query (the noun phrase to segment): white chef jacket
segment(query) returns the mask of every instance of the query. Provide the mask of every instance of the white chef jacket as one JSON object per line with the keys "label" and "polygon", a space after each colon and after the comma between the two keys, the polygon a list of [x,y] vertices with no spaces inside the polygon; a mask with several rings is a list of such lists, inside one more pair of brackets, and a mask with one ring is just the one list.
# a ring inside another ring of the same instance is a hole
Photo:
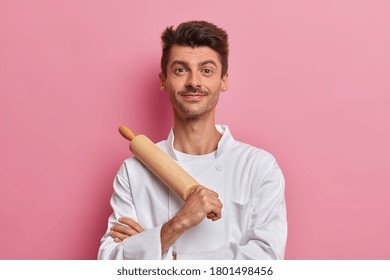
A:
{"label": "white chef jacket", "polygon": [[[162,255],[160,233],[162,225],[174,216],[185,203],[164,185],[134,157],[124,161],[114,180],[114,192],[110,201],[114,212],[109,218],[107,231],[102,239],[98,254],[98,259],[172,259],[172,253],[176,253],[177,259],[283,259],[284,255],[287,233],[286,211],[284,193],[284,177],[274,157],[268,152],[234,140],[227,126],[215,125],[222,136],[215,152],[205,155],[190,155],[179,152],[173,148],[174,134],[172,129],[167,139],[156,144],[202,185],[217,192],[223,205],[221,219],[213,221],[206,218],[201,223],[185,232],[164,255]],[[115,243],[109,235],[110,227],[118,223],[119,217],[128,217],[138,222],[146,231],[130,237],[119,243]]]}

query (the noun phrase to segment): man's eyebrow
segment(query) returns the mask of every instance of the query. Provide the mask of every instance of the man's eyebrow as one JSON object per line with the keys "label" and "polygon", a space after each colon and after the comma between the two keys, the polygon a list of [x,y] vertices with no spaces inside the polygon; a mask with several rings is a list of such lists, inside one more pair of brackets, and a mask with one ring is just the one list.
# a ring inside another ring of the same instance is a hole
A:
{"label": "man's eyebrow", "polygon": [[[187,67],[190,65],[185,61],[179,60],[174,60],[171,65],[171,67],[176,66],[174,65],[179,65]],[[213,60],[209,59],[211,60],[206,60],[201,62],[199,65],[203,66],[209,64],[211,64],[218,68],[218,67],[217,63]]]}
{"label": "man's eyebrow", "polygon": [[188,63],[184,61],[178,60],[174,60],[171,65],[171,67],[176,66],[174,65],[179,65],[186,66],[187,68],[188,64]]}
{"label": "man's eyebrow", "polygon": [[217,63],[213,60],[206,60],[202,62],[201,63],[202,66],[208,64],[212,64],[216,67],[218,68],[218,67]]}

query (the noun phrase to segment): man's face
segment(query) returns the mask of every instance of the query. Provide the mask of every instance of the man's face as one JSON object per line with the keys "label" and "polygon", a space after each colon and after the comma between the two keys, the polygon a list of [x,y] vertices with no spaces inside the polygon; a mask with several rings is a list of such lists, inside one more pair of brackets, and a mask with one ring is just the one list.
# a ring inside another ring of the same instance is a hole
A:
{"label": "man's face", "polygon": [[160,72],[161,89],[168,93],[174,110],[175,115],[184,118],[195,118],[204,116],[214,111],[219,98],[219,93],[227,90],[227,74],[221,78],[221,73],[222,67],[217,52],[208,47],[185,47],[174,45],[171,49],[170,57],[167,66],[167,73],[166,77]]}

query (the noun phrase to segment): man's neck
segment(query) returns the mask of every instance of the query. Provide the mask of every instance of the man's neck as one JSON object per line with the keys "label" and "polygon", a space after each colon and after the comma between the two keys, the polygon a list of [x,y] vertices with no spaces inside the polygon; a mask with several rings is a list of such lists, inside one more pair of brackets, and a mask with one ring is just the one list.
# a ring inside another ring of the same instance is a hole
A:
{"label": "man's neck", "polygon": [[174,123],[174,133],[175,139],[173,145],[175,149],[179,151],[187,154],[196,155],[202,155],[211,153],[217,149],[218,143],[222,136],[218,131],[215,126],[215,122],[214,118],[201,118],[189,120],[184,121],[178,118],[175,118]]}

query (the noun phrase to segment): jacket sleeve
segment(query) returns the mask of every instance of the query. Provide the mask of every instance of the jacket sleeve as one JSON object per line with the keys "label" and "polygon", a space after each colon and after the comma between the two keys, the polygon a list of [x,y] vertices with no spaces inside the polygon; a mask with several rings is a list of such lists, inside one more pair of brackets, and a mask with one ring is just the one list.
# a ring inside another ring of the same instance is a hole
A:
{"label": "jacket sleeve", "polygon": [[125,162],[121,167],[116,176],[113,184],[114,190],[110,202],[113,212],[109,218],[107,230],[101,241],[101,244],[98,253],[98,259],[116,259],[120,260],[131,259],[137,260],[152,259],[163,259],[172,255],[171,249],[163,256],[161,256],[161,241],[160,236],[161,226],[157,226],[125,239],[122,243],[115,243],[112,237],[109,236],[110,228],[116,224],[121,224],[117,221],[121,217],[128,217],[138,222],[137,212],[133,200],[131,192],[131,187],[129,183]]}
{"label": "jacket sleeve", "polygon": [[[284,255],[287,236],[287,229],[286,208],[284,194],[285,181],[281,171],[278,167],[271,170],[266,174],[252,201],[251,202],[255,204],[250,213],[245,213],[250,215],[250,221],[241,238],[240,242],[227,244],[215,250],[192,253],[178,254],[176,259],[283,259]],[[241,216],[232,217],[231,224],[233,229],[240,225],[241,221],[237,218]]]}

